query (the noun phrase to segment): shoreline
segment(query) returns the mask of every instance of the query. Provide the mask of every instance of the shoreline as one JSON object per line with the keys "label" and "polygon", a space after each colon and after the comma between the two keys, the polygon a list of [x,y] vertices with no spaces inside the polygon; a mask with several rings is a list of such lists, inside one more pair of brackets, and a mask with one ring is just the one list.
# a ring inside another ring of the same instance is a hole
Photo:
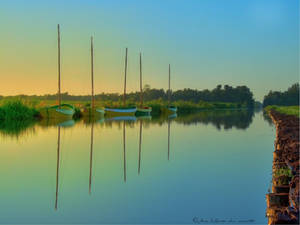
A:
{"label": "shoreline", "polygon": [[267,208],[266,214],[268,218],[268,224],[299,224],[299,117],[282,114],[274,110],[270,110],[269,114],[276,128],[276,138],[274,144],[275,149],[273,153],[272,180],[272,189],[271,193],[266,194]]}

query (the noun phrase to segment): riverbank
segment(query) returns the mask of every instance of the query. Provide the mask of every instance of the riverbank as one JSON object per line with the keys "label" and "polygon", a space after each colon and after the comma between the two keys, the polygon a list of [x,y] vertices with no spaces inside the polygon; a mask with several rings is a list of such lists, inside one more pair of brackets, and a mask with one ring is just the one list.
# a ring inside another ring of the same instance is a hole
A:
{"label": "riverbank", "polygon": [[[0,100],[0,120],[9,116],[13,116],[17,114],[22,117],[27,115],[33,117],[33,114],[27,113],[33,111],[34,109],[35,113],[34,118],[39,114],[40,110],[48,106],[53,106],[57,104],[56,100],[43,101],[31,99],[24,99],[21,98],[17,99],[9,99],[11,100],[4,99]],[[239,103],[223,102],[207,102],[201,101],[197,103],[192,102],[188,101],[175,101],[171,104],[177,107],[177,113],[182,114],[193,113],[205,110],[223,110],[227,109],[232,110],[247,109],[247,105]],[[163,112],[164,108],[168,107],[168,102],[160,99],[160,100],[147,101],[143,104],[152,108],[151,116],[160,116]],[[68,104],[74,106],[75,112],[74,119],[79,119],[82,115],[81,110],[86,107],[90,107],[90,101],[64,101],[63,104]],[[95,107],[103,108],[104,107],[114,108],[115,107],[124,107],[123,103],[119,101],[98,101],[95,103]],[[125,106],[138,106],[139,102],[128,101]],[[5,114],[1,114],[3,108],[9,108]],[[10,107],[11,105],[15,105],[17,104],[23,107]],[[24,111],[25,107],[29,110]]]}
{"label": "riverbank", "polygon": [[294,115],[289,115],[281,113],[271,108],[268,112],[276,128],[275,150],[273,154],[272,181],[272,192],[266,195],[267,205],[268,224],[299,224],[299,117]]}
{"label": "riverbank", "polygon": [[295,105],[296,106],[283,106],[271,105],[266,107],[265,106],[265,111],[275,110],[276,111],[282,114],[291,115],[293,115],[299,117],[299,106]]}

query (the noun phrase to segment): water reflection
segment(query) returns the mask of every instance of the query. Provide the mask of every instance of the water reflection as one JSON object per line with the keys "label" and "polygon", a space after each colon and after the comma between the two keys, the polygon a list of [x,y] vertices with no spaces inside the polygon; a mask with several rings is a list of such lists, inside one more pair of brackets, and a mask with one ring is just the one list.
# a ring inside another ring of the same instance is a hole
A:
{"label": "water reflection", "polygon": [[168,121],[168,161],[170,157],[170,118]]}
{"label": "water reflection", "polygon": [[252,122],[254,114],[254,110],[210,110],[206,111],[203,111],[198,113],[187,115],[183,117],[177,117],[175,121],[179,123],[182,123],[186,125],[196,124],[201,123],[206,125],[210,124],[214,125],[219,131],[223,126],[224,130],[226,130],[234,128],[239,129],[247,129],[250,125]]}
{"label": "water reflection", "polygon": [[90,151],[90,169],[89,173],[90,171],[89,176],[89,194],[91,194],[92,180],[92,165],[93,161],[92,163],[93,159],[93,146],[94,130],[94,123],[92,123],[91,126],[91,136]]}
{"label": "water reflection", "polygon": [[62,127],[58,126],[58,130],[57,147],[57,159],[56,176],[56,188],[55,205],[55,210],[57,210],[58,206],[58,199],[59,183],[59,174],[60,158],[60,132],[61,128]]}
{"label": "water reflection", "polygon": [[123,122],[123,167],[124,171],[123,169],[124,173],[124,182],[126,182],[126,132],[125,119]]}
{"label": "water reflection", "polygon": [[0,121],[0,134],[5,137],[6,136],[8,136],[13,137],[17,139],[22,136],[27,135],[30,133],[34,133],[35,131],[34,127],[36,123],[35,122],[31,120],[19,121],[13,120],[13,121],[6,122],[8,121]]}
{"label": "water reflection", "polygon": [[140,120],[139,135],[139,149],[138,164],[138,174],[140,174],[141,162],[141,158],[142,142],[142,134],[143,120]]}
{"label": "water reflection", "polygon": [[[176,113],[170,116],[150,117],[152,116],[138,117],[126,117],[102,118],[98,120],[93,120],[85,118],[83,122],[88,125],[95,123],[107,127],[111,127],[116,124],[121,130],[123,121],[126,121],[126,126],[134,127],[137,121],[144,120],[143,125],[156,124],[161,126],[165,123],[169,123],[169,120],[173,120],[179,124],[190,125],[203,124],[207,125],[210,124],[214,126],[219,130],[223,129],[226,130],[234,128],[239,129],[247,129],[252,122],[254,114],[254,110],[209,110],[203,111],[197,113],[177,116]],[[78,123],[73,120],[64,121],[62,120],[45,119],[38,122],[29,121],[21,122],[14,121],[8,124],[6,123],[0,122],[0,134],[4,136],[9,136],[17,138],[26,135],[30,133],[35,134],[35,126],[38,126],[44,128],[60,126],[65,127],[71,127]],[[265,120],[271,124],[269,117],[265,113],[264,116]]]}
{"label": "water reflection", "polygon": [[[273,149],[273,130],[264,121],[261,114],[254,117],[252,127],[245,132],[240,132],[236,127],[248,127],[252,122],[253,112],[224,111],[220,112],[205,112],[175,117],[138,117],[134,120],[100,120],[60,121],[60,123],[49,121],[38,123],[28,129],[35,128],[35,135],[21,143],[1,135],[1,168],[2,188],[0,192],[0,207],[2,211],[0,221],[6,223],[24,223],[32,224],[42,221],[50,224],[75,223],[79,221],[92,224],[113,223],[151,223],[156,224],[191,223],[194,216],[198,215],[199,211],[208,217],[224,218],[234,216],[242,218],[254,218],[257,223],[264,223],[266,181],[268,177],[268,159]],[[239,207],[240,203],[246,201],[251,210]],[[221,200],[227,204],[214,205]],[[190,206],[186,207],[186,202],[191,202]],[[210,185],[203,185],[203,180]],[[200,150],[198,146],[206,146]],[[126,207],[129,201],[131,207]],[[101,147],[101,152],[96,151]],[[228,130],[231,125],[232,130]]]}
{"label": "water reflection", "polygon": [[263,111],[263,117],[266,122],[271,126],[273,126],[273,123],[271,118],[267,112],[265,111]]}

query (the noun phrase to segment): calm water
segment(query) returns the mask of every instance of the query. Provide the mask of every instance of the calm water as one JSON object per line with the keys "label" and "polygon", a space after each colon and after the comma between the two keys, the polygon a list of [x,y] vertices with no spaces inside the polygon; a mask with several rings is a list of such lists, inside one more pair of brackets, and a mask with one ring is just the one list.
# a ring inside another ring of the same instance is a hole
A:
{"label": "calm water", "polygon": [[139,119],[132,121],[99,121],[92,123],[81,121],[48,126],[46,122],[31,125],[26,129],[15,128],[11,131],[2,127],[0,131],[0,176],[1,180],[0,191],[0,223],[114,223],[163,223],[192,224],[194,219],[215,219],[254,220],[255,225],[268,222],[265,216],[266,203],[265,198],[271,177],[273,143],[275,135],[274,129],[263,117],[261,112],[256,113],[245,111],[210,111],[175,118]]}

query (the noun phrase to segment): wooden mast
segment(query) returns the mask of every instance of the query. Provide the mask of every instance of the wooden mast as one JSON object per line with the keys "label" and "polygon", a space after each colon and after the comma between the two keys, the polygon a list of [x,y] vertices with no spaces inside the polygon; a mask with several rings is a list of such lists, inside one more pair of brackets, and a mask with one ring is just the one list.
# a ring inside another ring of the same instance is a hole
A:
{"label": "wooden mast", "polygon": [[142,79],[142,56],[140,52],[140,105],[142,108],[143,104],[143,94]]}
{"label": "wooden mast", "polygon": [[58,35],[58,101],[59,107],[60,109],[61,101],[61,64],[60,60],[61,62],[60,57],[60,26],[58,23],[57,27]]}
{"label": "wooden mast", "polygon": [[126,104],[126,84],[127,70],[127,62],[128,52],[128,48],[126,48],[125,59],[125,74],[124,85],[124,89],[123,102],[124,107]]}
{"label": "wooden mast", "polygon": [[94,55],[93,44],[93,36],[91,36],[91,84],[92,90],[91,103],[91,107],[93,110],[95,106],[94,91],[94,60],[93,53]]}
{"label": "wooden mast", "polygon": [[168,86],[169,90],[168,91],[168,106],[170,107],[171,94],[170,85],[170,76],[171,72],[170,65],[169,63],[169,73]]}

